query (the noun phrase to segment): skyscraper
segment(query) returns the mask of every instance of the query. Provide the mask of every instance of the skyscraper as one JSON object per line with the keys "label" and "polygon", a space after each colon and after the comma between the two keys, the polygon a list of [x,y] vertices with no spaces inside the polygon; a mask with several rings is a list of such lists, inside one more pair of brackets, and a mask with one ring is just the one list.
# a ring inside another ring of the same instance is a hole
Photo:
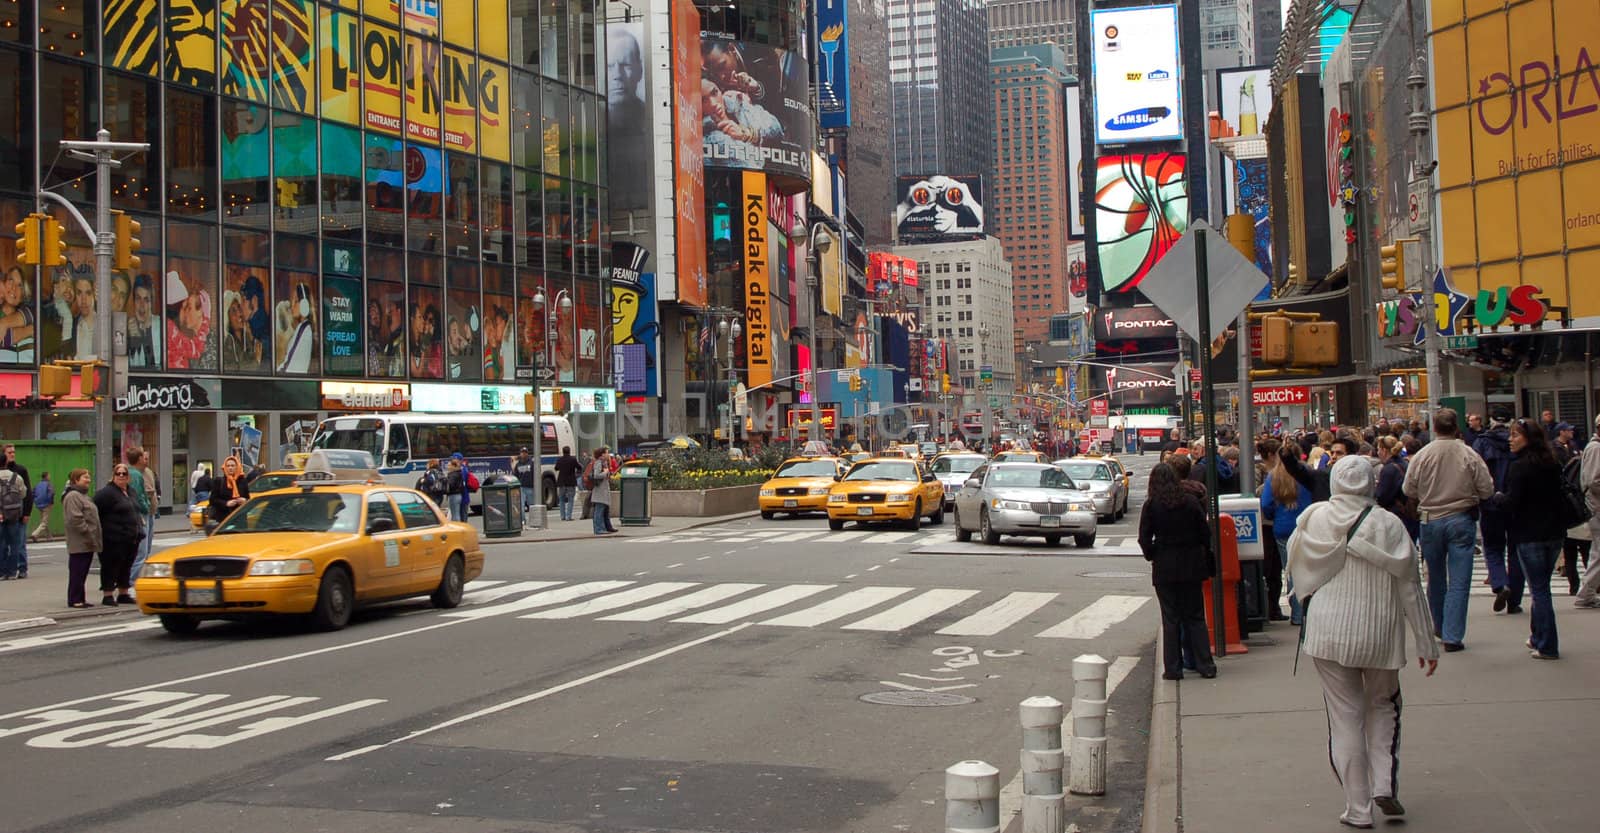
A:
{"label": "skyscraper", "polygon": [[1255,0],[1204,0],[1201,9],[1201,23],[1204,48],[1202,64],[1207,73],[1215,69],[1249,65],[1255,62],[1255,43],[1253,35]]}
{"label": "skyscraper", "polygon": [[891,221],[894,204],[895,171],[892,139],[893,123],[876,116],[890,111],[888,24],[883,3],[866,0],[846,0],[849,30],[850,97],[855,115],[844,135],[843,152],[849,211],[859,219],[865,232],[865,242],[871,246],[885,246],[891,241]]}
{"label": "skyscraper", "polygon": [[1282,0],[1253,0],[1253,35],[1255,50],[1254,62],[1260,64],[1269,64],[1273,62],[1281,39],[1283,19]]}
{"label": "skyscraper", "polygon": [[989,30],[989,44],[991,51],[999,48],[1045,44],[1052,44],[1060,48],[1066,56],[1066,67],[1076,67],[1077,58],[1074,0],[989,0],[986,7]]}
{"label": "skyscraper", "polygon": [[889,0],[889,65],[894,117],[894,167],[897,175],[960,174],[989,174],[993,141],[989,105],[987,20],[981,0]]}
{"label": "skyscraper", "polygon": [[991,53],[990,68],[995,126],[995,175],[989,186],[990,231],[1001,240],[1013,269],[1013,304],[1016,329],[1022,344],[1047,340],[1049,315],[1067,310],[1069,203],[1065,83],[1070,75],[1064,51],[1052,44],[998,48]]}

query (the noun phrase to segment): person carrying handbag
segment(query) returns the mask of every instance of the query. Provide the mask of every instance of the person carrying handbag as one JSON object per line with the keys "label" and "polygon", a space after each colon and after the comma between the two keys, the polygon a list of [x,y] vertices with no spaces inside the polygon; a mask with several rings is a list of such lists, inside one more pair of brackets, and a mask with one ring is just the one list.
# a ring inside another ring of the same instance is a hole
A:
{"label": "person carrying handbag", "polygon": [[1305,609],[1301,648],[1314,662],[1322,682],[1330,736],[1329,757],[1347,799],[1340,823],[1350,827],[1372,829],[1375,806],[1386,815],[1397,816],[1405,812],[1397,794],[1401,705],[1399,671],[1407,661],[1407,630],[1414,641],[1419,666],[1432,677],[1441,652],[1433,637],[1433,625],[1408,532],[1400,518],[1375,506],[1375,472],[1367,460],[1352,455],[1336,462],[1330,470],[1330,499],[1305,509],[1288,544],[1294,590]]}
{"label": "person carrying handbag", "polygon": [[1202,586],[1216,571],[1210,544],[1210,531],[1202,505],[1195,495],[1184,489],[1172,464],[1161,463],[1149,475],[1148,497],[1141,511],[1138,540],[1144,558],[1152,563],[1152,580],[1160,607],[1163,633],[1163,679],[1180,681],[1183,677],[1182,654],[1186,647],[1200,675],[1208,680],[1218,674],[1207,637]]}

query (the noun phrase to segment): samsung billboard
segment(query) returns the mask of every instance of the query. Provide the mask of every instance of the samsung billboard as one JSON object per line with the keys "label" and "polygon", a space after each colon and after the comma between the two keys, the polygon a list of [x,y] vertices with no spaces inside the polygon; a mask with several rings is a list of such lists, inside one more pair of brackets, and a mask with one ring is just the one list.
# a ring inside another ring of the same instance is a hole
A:
{"label": "samsung billboard", "polygon": [[1162,5],[1130,8],[1097,9],[1092,12],[1095,140],[1099,145],[1178,140],[1183,137],[1176,6]]}

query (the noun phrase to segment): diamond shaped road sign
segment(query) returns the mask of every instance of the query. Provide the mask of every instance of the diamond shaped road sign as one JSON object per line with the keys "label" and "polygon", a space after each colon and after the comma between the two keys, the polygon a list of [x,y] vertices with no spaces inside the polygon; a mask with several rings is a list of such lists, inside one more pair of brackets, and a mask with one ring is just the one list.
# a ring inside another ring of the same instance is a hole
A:
{"label": "diamond shaped road sign", "polygon": [[1198,338],[1200,333],[1195,271],[1197,239],[1204,238],[1209,290],[1210,332],[1213,338],[1223,333],[1230,322],[1234,321],[1267,282],[1267,276],[1228,243],[1225,237],[1203,221],[1196,221],[1139,283],[1138,289],[1191,338]]}

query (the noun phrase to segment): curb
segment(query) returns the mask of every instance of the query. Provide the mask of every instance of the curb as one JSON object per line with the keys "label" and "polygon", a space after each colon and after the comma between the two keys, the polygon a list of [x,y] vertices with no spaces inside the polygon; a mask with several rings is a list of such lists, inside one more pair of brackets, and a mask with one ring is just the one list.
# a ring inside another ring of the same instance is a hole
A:
{"label": "curb", "polygon": [[1152,699],[1144,807],[1142,817],[1142,833],[1181,833],[1183,826],[1181,811],[1181,740],[1179,736],[1180,708],[1180,683],[1163,679],[1161,636],[1158,630],[1155,646],[1155,660],[1152,664],[1154,683]]}
{"label": "curb", "polygon": [[[532,539],[525,539],[521,537],[487,538],[480,532],[480,547],[513,544],[536,544],[592,540],[596,537],[592,533],[588,534]],[[747,513],[716,518],[675,528],[673,532],[681,531],[716,525],[726,522],[758,517],[760,511],[752,511]],[[631,528],[649,531],[650,527],[633,527]],[[667,533],[656,531],[649,534],[665,534]]]}

